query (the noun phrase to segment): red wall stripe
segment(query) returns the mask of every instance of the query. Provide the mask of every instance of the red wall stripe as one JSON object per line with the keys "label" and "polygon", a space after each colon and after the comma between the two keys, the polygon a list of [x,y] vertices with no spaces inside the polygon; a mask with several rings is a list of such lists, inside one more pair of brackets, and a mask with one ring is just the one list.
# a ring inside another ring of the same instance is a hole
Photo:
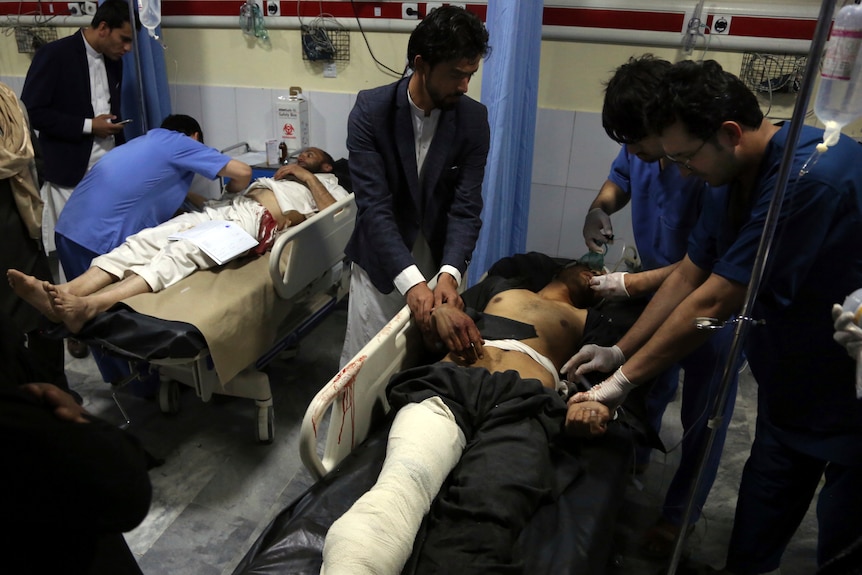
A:
{"label": "red wall stripe", "polygon": [[543,14],[543,24],[557,26],[573,26],[591,28],[635,30],[645,30],[665,32],[682,32],[684,17],[684,13],[652,12],[647,12],[628,10],[577,8],[557,8],[545,8]]}
{"label": "red wall stripe", "polygon": [[[543,24],[549,26],[667,32],[682,32],[685,15],[681,12],[636,11],[605,8],[559,7],[545,7],[543,15]],[[340,1],[280,0],[281,16],[309,18],[316,17],[322,11],[340,19],[352,19],[356,16],[363,19],[401,19],[401,3],[364,1],[348,2]],[[812,39],[817,19],[740,16],[733,16],[728,36],[757,37],[799,40]],[[238,16],[243,0],[162,0],[162,16]],[[63,2],[21,2],[0,0],[0,15],[25,15],[62,16],[68,14],[67,4]],[[467,4],[467,9],[485,19],[487,12],[487,4]],[[420,13],[424,13],[427,7],[426,2],[418,2]],[[707,17],[707,25],[712,26],[713,15]],[[375,7],[380,9],[381,16],[374,16]],[[302,11],[301,15],[297,13],[299,7]]]}
{"label": "red wall stripe", "polygon": [[[792,19],[788,18],[777,20],[773,18],[745,16],[733,16],[730,21],[729,36],[736,36],[804,40],[809,40],[813,38],[817,22],[817,19]],[[708,16],[706,25],[712,27],[713,16]]]}

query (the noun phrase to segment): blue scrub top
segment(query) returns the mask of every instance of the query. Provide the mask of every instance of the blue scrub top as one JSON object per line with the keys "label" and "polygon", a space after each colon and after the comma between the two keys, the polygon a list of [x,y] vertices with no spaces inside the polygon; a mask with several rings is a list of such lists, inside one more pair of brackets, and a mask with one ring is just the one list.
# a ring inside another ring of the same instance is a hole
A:
{"label": "blue scrub top", "polygon": [[662,169],[660,162],[645,162],[629,152],[624,145],[612,165],[608,178],[630,196],[631,202],[632,225],[636,243],[644,268],[648,270],[660,268],[680,261],[686,253],[689,236],[698,219],[708,187],[701,179],[694,177],[683,177],[678,168],[671,166]]}
{"label": "blue scrub top", "polygon": [[56,233],[96,253],[103,254],[122,244],[125,238],[147,228],[159,225],[172,217],[185,199],[195,173],[213,180],[231,159],[227,156],[179,132],[158,128],[115,148],[100,159],[78,184],[61,213],[56,226]]}
{"label": "blue scrub top", "polygon": [[[821,139],[824,131],[807,126],[802,127],[787,188],[761,288],[752,311],[753,318],[766,320],[765,325],[751,327],[746,343],[746,353],[771,420],[779,426],[831,433],[862,433],[862,401],[855,399],[855,365],[844,349],[832,339],[831,306],[862,285],[862,145],[844,135],[801,179],[796,176]],[[767,148],[753,197],[737,223],[731,217],[732,191],[704,203],[704,215],[692,235],[688,255],[697,266],[735,282],[748,284],[785,147],[788,128],[786,124],[774,135]]]}

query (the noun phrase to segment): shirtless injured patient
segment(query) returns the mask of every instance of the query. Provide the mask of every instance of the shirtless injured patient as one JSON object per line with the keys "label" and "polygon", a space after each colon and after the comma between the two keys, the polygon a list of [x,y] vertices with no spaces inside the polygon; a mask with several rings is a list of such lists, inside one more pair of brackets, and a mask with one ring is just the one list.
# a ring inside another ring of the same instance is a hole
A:
{"label": "shirtless injured patient", "polygon": [[[396,414],[389,433],[385,461],[376,483],[328,531],[323,550],[323,571],[326,575],[399,574],[413,553],[418,572],[490,573],[519,572],[518,534],[540,504],[553,500],[560,486],[555,476],[553,461],[565,456],[557,449],[574,437],[602,435],[612,414],[604,404],[590,402],[567,405],[561,390],[560,368],[581,345],[589,307],[599,299],[589,286],[595,272],[579,263],[559,270],[551,281],[536,293],[501,278],[480,283],[482,293],[464,293],[469,314],[448,303],[437,307],[432,311],[433,332],[448,354],[437,363],[411,368],[392,377],[386,395]],[[424,517],[426,530],[421,538],[416,538]]]}
{"label": "shirtless injured patient", "polygon": [[7,270],[7,280],[17,295],[32,305],[53,322],[62,323],[74,334],[80,332],[86,322],[123,299],[142,293],[161,291],[197,271],[220,265],[190,240],[169,238],[205,222],[216,221],[231,222],[257,240],[258,245],[247,252],[262,254],[272,247],[278,232],[297,224],[348,195],[332,171],[332,157],[318,148],[308,148],[300,155],[296,164],[282,166],[272,178],[264,178],[254,181],[245,192],[235,197],[208,203],[201,211],[182,214],[160,225],[129,236],[124,243],[110,252],[95,258],[87,272],[67,283],[55,285],[13,269]]}

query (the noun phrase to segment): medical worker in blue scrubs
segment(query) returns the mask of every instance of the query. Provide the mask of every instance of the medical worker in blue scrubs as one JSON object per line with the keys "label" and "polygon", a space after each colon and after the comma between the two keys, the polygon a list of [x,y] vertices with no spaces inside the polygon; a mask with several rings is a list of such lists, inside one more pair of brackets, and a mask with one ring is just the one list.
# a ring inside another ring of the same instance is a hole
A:
{"label": "medical worker in blue scrubs", "polygon": [[[609,216],[630,202],[634,239],[645,271],[640,273],[616,272],[593,278],[593,288],[606,297],[625,298],[652,294],[685,256],[689,236],[697,221],[706,195],[715,193],[701,178],[685,175],[664,156],[659,138],[646,130],[643,107],[659,90],[663,75],[671,66],[670,62],[646,54],[620,66],[606,86],[602,117],[604,127],[610,137],[623,145],[611,168],[608,178],[591,206],[584,225],[584,237],[589,250],[601,252],[604,244],[614,239]],[[731,330],[723,330],[703,346],[662,373],[653,384],[647,397],[647,412],[655,431],[659,430],[665,409],[677,392],[681,367],[684,374],[680,417],[684,431],[680,463],[667,491],[660,518],[645,534],[641,544],[642,552],[660,559],[670,555],[681,526],[686,505],[696,473],[699,455],[705,447],[709,432],[707,423],[713,399],[718,391],[732,336]],[[724,418],[714,441],[695,500],[695,506],[689,522],[693,529],[715,479],[736,394],[737,374],[735,369]],[[649,460],[650,447],[639,447],[636,460],[636,472],[643,472]]]}
{"label": "medical worker in blue scrubs", "polygon": [[[754,441],[741,480],[735,518],[724,574],[751,575],[771,572],[779,567],[784,550],[802,520],[819,486],[817,563],[822,565],[862,537],[862,402],[855,394],[855,363],[835,340],[831,307],[862,284],[862,145],[844,135],[804,174],[801,169],[823,138],[823,130],[803,125],[796,145],[787,188],[778,216],[775,236],[751,316],[764,323],[753,326],[744,343],[746,356],[758,385],[758,414]],[[709,197],[702,210],[711,217],[699,219],[683,262],[668,276],[637,322],[617,344],[627,359],[613,375],[586,393],[575,396],[573,402],[591,398],[615,407],[633,386],[646,381],[701,345],[712,334],[695,328],[695,317],[731,318],[741,311],[788,138],[789,124],[774,125],[763,116],[756,97],[739,79],[713,61],[676,63],[665,75],[659,95],[646,110],[652,132],[659,133],[667,157],[713,186],[729,186],[726,197]]]}
{"label": "medical worker in blue scrubs", "polygon": [[[122,244],[127,237],[164,222],[173,217],[186,198],[195,173],[214,180],[218,176],[231,178],[226,187],[229,192],[240,192],[248,186],[251,176],[251,167],[203,144],[202,128],[195,119],[187,115],[175,114],[165,118],[160,126],[105,154],[81,180],[67,201],[56,224],[55,239],[58,255],[68,280],[73,280],[87,271],[93,258],[107,253]],[[116,384],[131,375],[127,361],[111,357],[94,348],[93,353],[104,381]],[[149,382],[132,388],[140,388],[143,395],[149,394],[159,381],[154,373],[149,376]]]}

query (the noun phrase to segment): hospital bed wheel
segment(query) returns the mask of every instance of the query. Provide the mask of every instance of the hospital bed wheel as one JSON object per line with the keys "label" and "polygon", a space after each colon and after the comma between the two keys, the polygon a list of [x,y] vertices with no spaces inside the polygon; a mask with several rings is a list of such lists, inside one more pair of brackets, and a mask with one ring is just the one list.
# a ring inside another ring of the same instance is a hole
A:
{"label": "hospital bed wheel", "polygon": [[260,443],[271,443],[274,438],[274,414],[273,407],[271,404],[267,406],[258,406],[257,431],[257,438]]}
{"label": "hospital bed wheel", "polygon": [[168,414],[174,414],[178,413],[180,409],[179,386],[178,382],[174,380],[164,380],[160,382],[159,391],[159,407],[162,412]]}

